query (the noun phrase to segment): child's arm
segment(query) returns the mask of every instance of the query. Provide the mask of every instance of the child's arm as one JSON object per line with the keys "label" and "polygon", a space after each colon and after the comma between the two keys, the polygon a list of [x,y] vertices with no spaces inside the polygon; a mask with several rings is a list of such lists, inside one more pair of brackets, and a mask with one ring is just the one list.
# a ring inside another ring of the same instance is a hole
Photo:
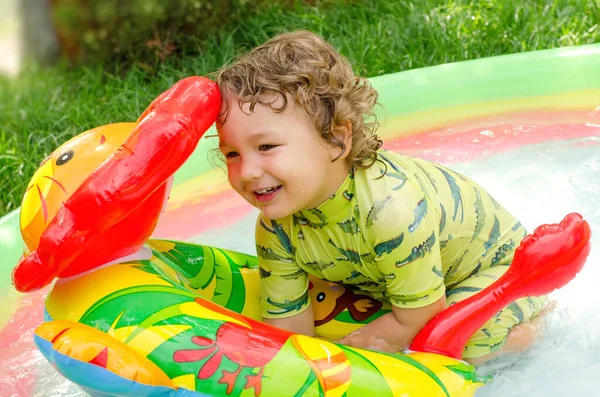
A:
{"label": "child's arm", "polygon": [[442,266],[439,237],[440,223],[435,208],[431,206],[427,196],[418,183],[409,180],[397,191],[389,190],[388,203],[373,221],[364,225],[366,240],[373,250],[374,262],[386,283],[386,289],[392,305],[392,311],[358,330],[355,334],[342,339],[342,343],[346,343],[356,347],[373,348],[388,351],[396,351],[406,349],[425,324],[446,307],[444,276]]}
{"label": "child's arm", "polygon": [[265,318],[264,322],[270,325],[287,330],[292,332],[309,336],[315,336],[314,319],[313,310],[309,308],[301,313],[292,317],[282,318]]}
{"label": "child's arm", "polygon": [[295,249],[291,238],[290,225],[283,220],[279,222],[267,219],[260,214],[256,227],[256,241],[261,282],[259,292],[261,311],[264,322],[270,325],[297,333],[314,336],[314,317],[308,293],[308,274],[296,264]]}

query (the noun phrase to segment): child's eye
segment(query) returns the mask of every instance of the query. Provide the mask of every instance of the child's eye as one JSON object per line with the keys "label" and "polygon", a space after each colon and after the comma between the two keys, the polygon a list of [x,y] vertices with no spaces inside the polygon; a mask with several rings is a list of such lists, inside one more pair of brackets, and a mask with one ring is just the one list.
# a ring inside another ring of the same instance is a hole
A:
{"label": "child's eye", "polygon": [[225,154],[225,158],[229,159],[234,158],[240,155],[238,153],[234,151],[230,151]]}
{"label": "child's eye", "polygon": [[279,145],[268,144],[264,144],[259,146],[259,151],[267,151],[272,149],[278,146]]}

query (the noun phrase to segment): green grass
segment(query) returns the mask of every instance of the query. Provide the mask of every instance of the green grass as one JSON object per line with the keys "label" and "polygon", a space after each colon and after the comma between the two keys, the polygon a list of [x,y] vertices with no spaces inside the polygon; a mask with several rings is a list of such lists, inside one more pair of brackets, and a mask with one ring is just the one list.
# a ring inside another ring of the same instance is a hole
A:
{"label": "green grass", "polygon": [[301,28],[312,30],[322,35],[354,63],[358,73],[370,77],[414,68],[503,54],[600,42],[600,0],[508,1],[383,1],[373,0],[322,7],[299,5],[287,12],[274,7],[262,9],[259,15],[247,15],[245,21],[224,26],[206,41],[188,40],[186,51],[198,55],[181,58],[173,57],[155,69],[134,66],[125,70],[118,66],[69,70],[64,66],[42,71],[31,70],[15,81],[0,80],[0,216],[18,207],[28,180],[44,158],[58,146],[71,137],[93,127],[113,122],[134,120],[153,98],[182,77],[194,74],[203,75],[215,70],[234,54],[237,49],[256,45],[278,32]]}

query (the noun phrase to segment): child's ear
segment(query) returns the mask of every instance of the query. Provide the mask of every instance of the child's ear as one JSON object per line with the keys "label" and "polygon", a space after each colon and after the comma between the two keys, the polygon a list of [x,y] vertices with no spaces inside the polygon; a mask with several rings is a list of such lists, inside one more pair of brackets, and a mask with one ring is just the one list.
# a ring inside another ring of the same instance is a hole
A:
{"label": "child's ear", "polygon": [[[350,152],[352,145],[352,125],[350,121],[345,124],[340,126],[332,126],[332,133],[335,138],[344,145],[344,149],[334,150],[332,152],[333,157],[332,160],[342,160],[346,158]],[[337,146],[334,148],[338,149]]]}

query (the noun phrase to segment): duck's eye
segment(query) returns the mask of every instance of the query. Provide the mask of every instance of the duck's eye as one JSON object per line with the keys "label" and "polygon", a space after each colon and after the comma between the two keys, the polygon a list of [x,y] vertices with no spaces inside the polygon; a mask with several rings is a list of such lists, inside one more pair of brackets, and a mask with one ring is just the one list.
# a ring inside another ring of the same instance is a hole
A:
{"label": "duck's eye", "polygon": [[56,166],[60,166],[70,161],[74,156],[74,151],[70,150],[60,155],[56,162]]}
{"label": "duck's eye", "polygon": [[326,296],[326,294],[322,292],[321,292],[317,294],[316,298],[317,302],[321,302],[325,300]]}

